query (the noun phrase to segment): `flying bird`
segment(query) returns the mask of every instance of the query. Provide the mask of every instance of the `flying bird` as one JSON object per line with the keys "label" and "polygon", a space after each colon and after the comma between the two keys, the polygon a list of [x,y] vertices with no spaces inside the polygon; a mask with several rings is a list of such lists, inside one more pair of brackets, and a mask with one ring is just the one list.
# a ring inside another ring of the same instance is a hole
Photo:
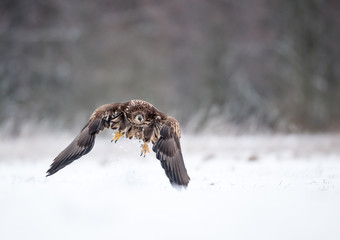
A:
{"label": "flying bird", "polygon": [[133,100],[121,103],[115,103],[102,105],[95,110],[90,117],[88,122],[83,128],[78,135],[54,160],[47,172],[47,176],[52,175],[77,159],[90,152],[94,145],[96,135],[106,128],[110,128],[116,131],[112,140],[116,142],[124,136],[130,139],[134,138],[142,140],[144,143],[141,149],[141,155],[145,154],[149,151],[148,144],[150,140],[153,145],[152,150],[156,153],[156,157],[160,162],[163,169],[170,182],[174,186],[187,186],[190,180],[183,159],[180,142],[181,134],[180,125],[176,119],[161,112],[148,102],[141,100]]}

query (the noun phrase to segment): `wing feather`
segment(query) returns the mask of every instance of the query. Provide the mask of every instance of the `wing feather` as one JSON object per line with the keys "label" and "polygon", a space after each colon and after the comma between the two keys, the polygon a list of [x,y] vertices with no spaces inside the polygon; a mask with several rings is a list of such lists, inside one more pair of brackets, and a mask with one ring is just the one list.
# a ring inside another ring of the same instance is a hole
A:
{"label": "wing feather", "polygon": [[116,116],[112,113],[116,113],[119,108],[121,104],[106,104],[96,109],[91,116],[88,123],[86,124],[74,140],[56,157],[47,172],[47,176],[52,175],[58,171],[71,163],[77,159],[90,152],[94,146],[96,134],[97,134],[105,128],[110,126],[109,121]]}
{"label": "wing feather", "polygon": [[183,159],[179,138],[180,138],[180,132],[179,125],[176,119],[169,116],[161,128],[160,133],[160,137],[154,145],[153,150],[156,154],[156,158],[160,161],[163,168],[169,180],[172,185],[187,186],[190,180],[190,178],[187,173]]}

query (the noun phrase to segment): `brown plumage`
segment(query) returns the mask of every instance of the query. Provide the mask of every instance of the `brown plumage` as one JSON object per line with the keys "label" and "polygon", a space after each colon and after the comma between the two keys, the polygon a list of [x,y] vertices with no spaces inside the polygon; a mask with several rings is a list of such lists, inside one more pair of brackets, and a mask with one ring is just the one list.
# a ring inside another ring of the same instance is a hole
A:
{"label": "brown plumage", "polygon": [[94,145],[96,135],[105,128],[111,128],[117,131],[113,140],[117,141],[120,137],[124,135],[128,138],[136,138],[144,141],[144,145],[142,149],[142,154],[148,152],[147,143],[151,141],[153,145],[152,149],[156,154],[156,158],[160,161],[163,168],[172,185],[187,186],[190,180],[185,167],[182,154],[180,142],[181,133],[179,124],[177,120],[159,111],[148,102],[141,100],[131,100],[131,101],[120,103],[106,104],[96,109],[92,114],[88,122],[73,141],[56,157],[47,172],[47,176],[50,176],[82,156],[90,152]]}

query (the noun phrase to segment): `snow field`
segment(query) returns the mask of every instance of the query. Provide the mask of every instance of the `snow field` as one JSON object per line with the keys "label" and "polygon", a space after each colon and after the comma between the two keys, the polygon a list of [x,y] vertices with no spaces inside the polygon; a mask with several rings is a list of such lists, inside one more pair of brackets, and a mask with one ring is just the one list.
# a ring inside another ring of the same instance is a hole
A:
{"label": "snow field", "polygon": [[340,137],[335,135],[301,136],[238,136],[228,137],[183,135],[182,142],[183,153],[191,181],[187,190],[172,189],[158,161],[151,152],[145,158],[140,156],[140,143],[136,140],[121,139],[115,144],[110,142],[110,135],[99,136],[94,148],[89,154],[71,164],[53,176],[45,178],[45,173],[53,159],[72,140],[73,136],[60,134],[55,136],[44,135],[28,138],[1,140],[0,148],[0,239],[199,239],[340,239],[340,147]]}

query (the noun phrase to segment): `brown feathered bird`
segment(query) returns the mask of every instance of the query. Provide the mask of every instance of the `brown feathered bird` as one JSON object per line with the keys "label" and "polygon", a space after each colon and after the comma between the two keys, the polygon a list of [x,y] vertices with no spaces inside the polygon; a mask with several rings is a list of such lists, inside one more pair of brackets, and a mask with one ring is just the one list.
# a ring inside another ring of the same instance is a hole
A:
{"label": "brown feathered bird", "polygon": [[105,128],[109,128],[117,130],[112,141],[116,142],[120,137],[125,136],[130,139],[134,137],[145,142],[142,146],[141,155],[149,153],[148,144],[151,140],[153,146],[152,150],[156,153],[156,158],[160,161],[163,168],[172,185],[187,186],[190,180],[183,159],[180,142],[181,133],[179,124],[176,119],[161,112],[148,102],[141,100],[132,100],[127,102],[119,103],[106,104],[96,109],[92,114],[88,122],[73,141],[56,157],[47,172],[47,176],[50,176],[82,156],[90,152],[94,145],[96,135]]}

